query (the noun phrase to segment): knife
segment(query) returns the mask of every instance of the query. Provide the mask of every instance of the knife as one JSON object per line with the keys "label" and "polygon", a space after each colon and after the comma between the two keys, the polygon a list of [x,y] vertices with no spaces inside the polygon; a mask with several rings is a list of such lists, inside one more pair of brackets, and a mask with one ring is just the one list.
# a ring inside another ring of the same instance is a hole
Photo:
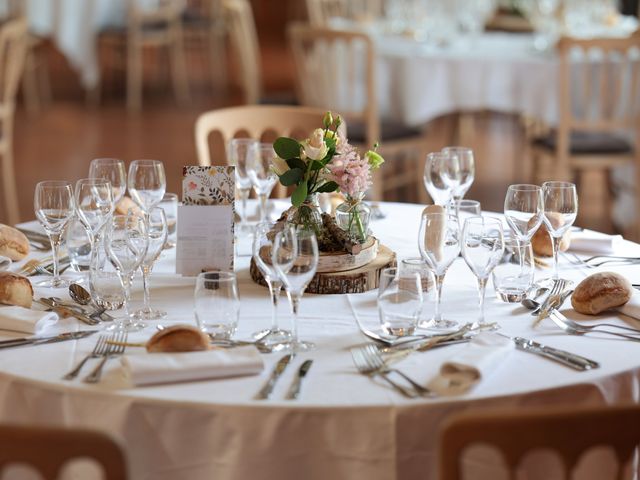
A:
{"label": "knife", "polygon": [[[582,356],[563,350],[547,346],[531,340],[520,337],[507,337],[512,339],[519,350],[539,355],[562,364],[569,367],[580,371],[584,371],[599,368],[599,363]],[[507,335],[499,334],[505,337]]]}
{"label": "knife", "polygon": [[264,400],[269,398],[277,381],[288,365],[293,357],[293,354],[287,354],[280,359],[277,363],[272,372],[269,378],[265,384],[256,395],[255,399],[260,400]]}
{"label": "knife", "polygon": [[52,336],[42,337],[29,337],[0,341],[0,349],[10,348],[29,345],[38,345],[50,343],[55,343],[63,341],[80,339],[85,338],[97,332],[97,330],[86,330],[84,331],[68,332]]}
{"label": "knife", "polygon": [[49,309],[60,315],[64,317],[72,316],[76,318],[84,323],[88,325],[96,325],[99,321],[88,316],[82,313],[77,310],[66,307],[58,304],[50,298],[41,298],[35,301],[44,305]]}
{"label": "knife", "polygon": [[313,362],[313,360],[306,360],[300,367],[288,394],[286,399],[297,399],[299,395],[301,387],[302,381],[305,377]]}

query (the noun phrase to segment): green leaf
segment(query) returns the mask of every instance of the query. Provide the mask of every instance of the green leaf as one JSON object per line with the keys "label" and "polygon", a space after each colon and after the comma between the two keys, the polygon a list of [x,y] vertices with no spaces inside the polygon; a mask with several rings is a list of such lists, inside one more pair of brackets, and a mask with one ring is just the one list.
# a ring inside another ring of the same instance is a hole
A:
{"label": "green leaf", "polygon": [[300,151],[301,147],[298,141],[291,138],[285,137],[280,137],[273,143],[273,147],[277,155],[285,160],[296,158],[300,156]]}
{"label": "green leaf", "polygon": [[297,168],[292,168],[280,176],[280,183],[285,186],[290,186],[298,183],[303,177],[303,171]]}
{"label": "green leaf", "polygon": [[338,185],[335,181],[330,181],[325,183],[315,190],[318,192],[323,193],[329,193],[337,190],[338,189]]}
{"label": "green leaf", "polygon": [[307,196],[308,191],[307,182],[303,180],[297,187],[293,193],[291,197],[293,206],[299,207],[303,203]]}
{"label": "green leaf", "polygon": [[311,168],[312,171],[319,170],[324,167],[324,163],[325,162],[313,160],[315,161],[312,161]]}
{"label": "green leaf", "polygon": [[325,139],[325,143],[329,149],[337,147],[336,146],[336,139],[332,137],[327,138],[326,136]]}
{"label": "green leaf", "polygon": [[302,160],[298,158],[293,158],[286,160],[286,162],[289,167],[289,168],[293,169],[297,168],[303,170],[301,171],[305,171],[307,167],[307,164]]}

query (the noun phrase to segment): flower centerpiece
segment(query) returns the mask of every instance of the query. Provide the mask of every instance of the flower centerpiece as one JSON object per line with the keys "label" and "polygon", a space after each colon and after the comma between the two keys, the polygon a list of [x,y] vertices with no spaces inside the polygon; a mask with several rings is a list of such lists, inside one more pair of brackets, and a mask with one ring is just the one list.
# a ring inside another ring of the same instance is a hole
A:
{"label": "flower centerpiece", "polygon": [[274,171],[278,175],[280,183],[285,186],[295,186],[291,199],[293,207],[288,218],[288,222],[314,229],[318,235],[322,227],[322,222],[317,197],[317,193],[331,193],[339,190],[346,198],[345,204],[338,209],[336,222],[355,240],[363,244],[368,234],[368,221],[367,206],[361,203],[365,193],[371,184],[371,172],[385,161],[375,150],[369,151],[362,158],[356,148],[349,144],[341,128],[342,121],[340,115],[335,118],[328,111],[323,118],[323,128],[316,129],[309,138],[301,141],[286,137],[280,137],[272,144],[278,157],[274,159]]}

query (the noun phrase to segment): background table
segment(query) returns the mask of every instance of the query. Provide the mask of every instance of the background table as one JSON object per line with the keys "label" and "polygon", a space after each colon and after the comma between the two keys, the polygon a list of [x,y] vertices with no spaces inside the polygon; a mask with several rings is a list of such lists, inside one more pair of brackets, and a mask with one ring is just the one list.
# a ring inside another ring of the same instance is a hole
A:
{"label": "background table", "polygon": [[[137,388],[131,388],[122,376],[117,361],[110,361],[103,382],[95,386],[59,380],[62,375],[92,349],[95,339],[0,351],[0,421],[96,428],[110,432],[124,441],[135,479],[253,479],[294,478],[317,479],[434,479],[438,427],[452,413],[489,407],[504,408],[526,408],[531,405],[600,405],[627,401],[640,402],[640,343],[595,336],[574,337],[565,335],[548,320],[532,331],[532,316],[519,305],[497,302],[491,287],[487,291],[486,319],[499,322],[504,334],[525,336],[599,360],[601,369],[580,373],[536,356],[514,350],[503,365],[469,394],[458,398],[406,400],[382,383],[356,373],[348,349],[365,341],[355,325],[354,314],[368,324],[376,324],[375,291],[363,294],[328,296],[305,295],[301,304],[300,337],[316,342],[317,350],[298,355],[279,381],[271,401],[252,400],[281,354],[264,355],[266,370],[258,376]],[[170,250],[160,262],[151,281],[153,306],[168,310],[170,316],[161,323],[180,322],[193,323],[193,279],[172,276],[173,254]],[[395,250],[400,258],[417,256],[417,235],[421,205],[381,204],[386,219],[373,222],[371,228],[381,241]],[[242,308],[238,338],[245,338],[270,324],[270,303],[267,290],[252,283],[248,274],[250,244],[245,240],[240,243],[237,265]],[[444,316],[463,322],[476,320],[478,312],[476,282],[462,259],[455,260],[444,285]],[[458,345],[411,356],[400,367],[424,384],[435,375],[442,361],[466,347]],[[315,359],[298,401],[283,400],[296,370],[305,358]],[[500,478],[480,453],[468,460],[477,474],[484,478]],[[578,281],[591,271],[565,263],[561,274]],[[631,279],[640,274],[638,266],[617,268]],[[603,478],[599,463],[586,466],[592,478]],[[282,295],[281,320],[286,326],[290,318],[285,299]],[[133,340],[147,338],[155,329],[154,321],[146,332],[129,337]],[[86,328],[64,319],[57,329]],[[640,253],[640,245],[626,244],[627,253]],[[538,277],[550,275],[551,269],[538,272]],[[141,287],[136,285],[136,298],[141,299]],[[38,289],[40,296],[54,292]],[[614,314],[609,320],[621,322]]]}

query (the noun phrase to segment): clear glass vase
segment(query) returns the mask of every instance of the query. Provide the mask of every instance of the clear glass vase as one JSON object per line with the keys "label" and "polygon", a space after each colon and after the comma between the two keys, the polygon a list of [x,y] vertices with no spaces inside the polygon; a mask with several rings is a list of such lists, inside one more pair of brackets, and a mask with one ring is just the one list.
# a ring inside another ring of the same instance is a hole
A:
{"label": "clear glass vase", "polygon": [[322,229],[322,222],[321,211],[317,194],[312,194],[306,198],[304,202],[298,207],[294,209],[290,212],[287,220],[291,224],[301,226],[306,229],[312,229],[318,237]]}
{"label": "clear glass vase", "polygon": [[362,198],[353,198],[347,197],[347,200],[338,206],[335,213],[336,223],[354,239],[363,244],[368,238],[368,228],[371,215],[371,209],[367,204],[362,202]]}

